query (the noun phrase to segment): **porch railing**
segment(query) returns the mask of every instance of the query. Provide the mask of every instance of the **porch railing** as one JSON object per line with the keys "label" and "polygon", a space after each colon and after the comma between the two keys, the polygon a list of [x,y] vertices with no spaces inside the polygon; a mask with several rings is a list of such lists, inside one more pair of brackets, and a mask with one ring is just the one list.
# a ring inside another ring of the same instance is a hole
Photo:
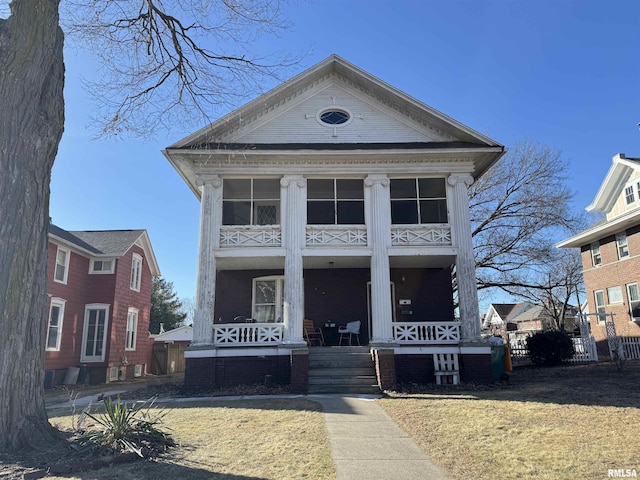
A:
{"label": "porch railing", "polygon": [[423,225],[417,226],[410,226],[406,225],[400,226],[393,226],[391,229],[391,240],[393,246],[421,246],[426,245],[430,246],[437,245],[452,245],[451,234],[451,227],[447,224],[436,226],[427,226]]}
{"label": "porch railing", "polygon": [[214,325],[213,330],[213,345],[221,347],[250,346],[265,346],[282,344],[284,325],[280,323],[249,323],[247,324],[224,324]]}
{"label": "porch railing", "polygon": [[460,322],[454,321],[447,321],[443,322],[393,322],[393,336],[396,342],[401,345],[405,344],[457,344],[460,340]]}
{"label": "porch railing", "polygon": [[260,225],[256,226],[222,226],[220,233],[220,247],[224,248],[241,247],[279,247],[282,243],[281,227],[279,225],[271,226],[265,226]]}

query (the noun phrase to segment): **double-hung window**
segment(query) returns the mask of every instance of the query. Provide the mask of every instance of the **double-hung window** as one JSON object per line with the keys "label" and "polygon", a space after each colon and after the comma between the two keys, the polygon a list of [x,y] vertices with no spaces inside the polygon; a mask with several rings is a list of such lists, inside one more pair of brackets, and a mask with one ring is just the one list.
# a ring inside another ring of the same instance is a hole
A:
{"label": "double-hung window", "polygon": [[280,322],[283,314],[283,290],[284,276],[257,277],[253,281],[252,316],[258,323],[269,323]]}
{"label": "double-hung window", "polygon": [[615,236],[618,254],[618,258],[621,259],[629,257],[629,251],[626,233],[622,232],[623,233],[617,233]]}
{"label": "double-hung window", "polygon": [[637,283],[627,284],[627,290],[629,303],[630,313],[633,320],[637,322],[640,321],[640,292]]}
{"label": "double-hung window", "polygon": [[595,291],[594,290],[595,309],[598,314],[598,323],[605,323],[605,317],[604,315],[606,312],[604,293],[604,290],[599,290]]}
{"label": "double-hung window", "polygon": [[590,249],[591,253],[592,261],[593,266],[598,266],[602,264],[602,258],[600,250],[600,246],[598,242],[597,242],[590,244]]}
{"label": "double-hung window", "polygon": [[625,188],[624,192],[626,204],[628,205],[634,202],[635,200],[635,194],[634,187],[635,186],[631,185]]}
{"label": "double-hung window", "polygon": [[329,224],[348,224],[353,225],[364,224],[364,184],[362,179],[307,179],[307,221],[308,225]]}
{"label": "double-hung window", "polygon": [[143,259],[141,255],[134,253],[132,256],[132,263],[130,281],[130,289],[136,291],[140,292],[142,269]]}
{"label": "double-hung window", "polygon": [[91,304],[85,306],[85,314],[81,358],[81,362],[103,362],[105,357],[109,309],[109,305],[101,304]]}
{"label": "double-hung window", "polygon": [[130,307],[128,310],[126,333],[125,349],[130,351],[136,349],[137,330],[138,320],[138,309]]}
{"label": "double-hung window", "polygon": [[445,178],[410,178],[408,179],[391,179],[390,187],[391,205],[391,216],[393,224],[422,224],[447,223],[448,221]]}
{"label": "double-hung window", "polygon": [[66,301],[60,298],[54,297],[51,300],[47,333],[46,351],[59,351],[60,347],[62,330],[65,304]]}
{"label": "double-hung window", "polygon": [[274,178],[270,179],[223,179],[223,211],[222,224],[227,225],[277,225],[280,221],[280,179]]}
{"label": "double-hung window", "polygon": [[70,256],[70,251],[59,246],[58,245],[56,256],[56,261],[54,273],[54,281],[65,284],[67,283],[68,272]]}

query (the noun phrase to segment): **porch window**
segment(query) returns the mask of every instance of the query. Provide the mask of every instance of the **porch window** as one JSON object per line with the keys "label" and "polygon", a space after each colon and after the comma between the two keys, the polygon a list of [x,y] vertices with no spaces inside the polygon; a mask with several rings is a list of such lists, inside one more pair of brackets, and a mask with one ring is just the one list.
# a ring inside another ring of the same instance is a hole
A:
{"label": "porch window", "polygon": [[629,256],[629,252],[626,233],[622,232],[615,235],[618,254],[618,258],[621,259],[625,258]]}
{"label": "porch window", "polygon": [[58,246],[57,251],[56,258],[56,262],[54,274],[54,281],[65,284],[67,283],[68,271],[69,263],[70,251]]}
{"label": "porch window", "polygon": [[590,246],[592,261],[593,266],[597,266],[601,265],[602,261],[601,253],[600,250],[600,246],[598,242],[594,242]]}
{"label": "porch window", "polygon": [[448,223],[445,178],[412,178],[410,179],[391,179],[390,187],[392,224],[421,224]]}
{"label": "porch window", "polygon": [[627,289],[629,304],[630,311],[633,321],[640,321],[640,293],[637,283],[627,284]]}
{"label": "porch window", "polygon": [[109,305],[97,304],[93,304],[85,306],[85,316],[81,357],[81,362],[100,362],[104,361],[105,355],[109,308]]}
{"label": "porch window", "polygon": [[280,179],[223,179],[223,225],[275,225],[280,223]]}
{"label": "porch window", "polygon": [[284,276],[257,277],[253,281],[252,310],[252,317],[259,323],[271,323],[280,322],[283,314],[283,290]]}
{"label": "porch window", "polygon": [[[595,303],[595,309],[598,314],[605,314],[606,312],[604,296],[604,290],[594,291]],[[598,323],[603,324],[605,323],[605,315],[598,315]]]}
{"label": "porch window", "polygon": [[311,225],[318,224],[364,224],[364,187],[362,179],[307,179],[307,223]]}
{"label": "porch window", "polygon": [[138,309],[130,307],[128,310],[125,346],[125,350],[131,351],[136,349],[137,330],[138,320]]}
{"label": "porch window", "polygon": [[60,349],[61,337],[64,313],[65,300],[53,297],[51,301],[47,334],[46,351],[59,351]]}

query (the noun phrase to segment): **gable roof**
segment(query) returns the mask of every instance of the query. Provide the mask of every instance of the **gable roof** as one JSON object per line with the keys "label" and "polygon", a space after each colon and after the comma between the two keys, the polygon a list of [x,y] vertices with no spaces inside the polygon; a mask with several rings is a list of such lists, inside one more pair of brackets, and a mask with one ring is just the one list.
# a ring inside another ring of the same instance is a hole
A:
{"label": "gable roof", "polygon": [[127,253],[133,245],[137,244],[144,250],[152,275],[156,276],[160,275],[159,267],[149,239],[147,231],[143,229],[133,230],[113,230],[91,231],[67,231],[51,223],[49,225],[49,236],[68,245],[73,247],[88,256],[99,257],[121,257]]}
{"label": "gable roof", "polygon": [[[640,158],[627,158],[624,153],[619,153],[612,158],[612,164],[595,197],[591,204],[586,207],[587,211],[607,213],[611,211],[626,184],[634,171],[640,171]],[[595,242],[604,237],[638,224],[640,220],[640,209],[635,209],[621,214],[610,220],[603,219],[579,233],[557,244],[557,248],[575,248]]]}
{"label": "gable roof", "polygon": [[[448,156],[456,160],[467,154],[473,155],[473,176],[478,177],[505,153],[502,145],[393,87],[336,55],[332,55],[319,63],[234,111],[166,148],[163,153],[199,198],[200,194],[192,167],[186,160],[193,154],[200,154],[210,165],[223,165],[249,157],[256,158],[260,155],[290,159],[292,150],[304,154],[308,158],[323,159],[341,152],[355,157],[360,152],[373,162],[371,151],[387,156],[399,152],[423,160],[428,155]],[[337,109],[348,110],[363,107],[364,113],[353,112],[353,124],[363,119],[368,122],[358,135],[345,139],[348,135],[318,135],[318,124],[314,121],[324,106],[333,102]],[[351,102],[356,107],[340,106],[340,101]]]}

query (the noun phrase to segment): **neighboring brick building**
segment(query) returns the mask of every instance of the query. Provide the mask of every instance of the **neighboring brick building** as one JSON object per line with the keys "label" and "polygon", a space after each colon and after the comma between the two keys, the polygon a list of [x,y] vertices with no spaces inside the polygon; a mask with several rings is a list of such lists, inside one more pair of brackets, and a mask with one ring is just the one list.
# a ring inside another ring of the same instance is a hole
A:
{"label": "neighboring brick building", "polygon": [[[588,307],[590,313],[613,313],[615,317],[615,327],[617,335],[640,337],[640,158],[627,158],[622,153],[613,157],[612,165],[593,202],[587,207],[587,211],[600,212],[606,215],[604,219],[580,233],[558,244],[562,248],[580,248],[581,252]],[[609,355],[605,325],[601,318],[593,314],[590,318],[591,331],[598,345],[598,353],[605,356]]]}
{"label": "neighboring brick building", "polygon": [[160,274],[146,230],[77,231],[69,232],[50,223],[49,230],[47,278],[48,306],[48,321],[45,360],[47,384],[54,385],[62,382],[69,367],[80,367],[80,381],[100,383],[143,375],[150,365],[153,340],[149,338],[148,328],[151,304],[151,291],[152,277]]}

